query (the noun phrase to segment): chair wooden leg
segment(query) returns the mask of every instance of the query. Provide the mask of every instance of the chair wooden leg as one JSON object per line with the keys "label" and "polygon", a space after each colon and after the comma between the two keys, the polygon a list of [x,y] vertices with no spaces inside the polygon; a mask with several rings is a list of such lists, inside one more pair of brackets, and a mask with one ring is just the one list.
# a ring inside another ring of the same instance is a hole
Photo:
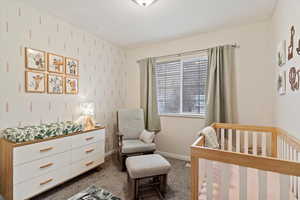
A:
{"label": "chair wooden leg", "polygon": [[167,174],[163,175],[161,177],[161,186],[160,189],[161,187],[161,192],[163,196],[164,197],[165,197],[167,186]]}
{"label": "chair wooden leg", "polygon": [[139,198],[139,180],[137,179],[132,180],[134,181],[134,200],[138,200]]}

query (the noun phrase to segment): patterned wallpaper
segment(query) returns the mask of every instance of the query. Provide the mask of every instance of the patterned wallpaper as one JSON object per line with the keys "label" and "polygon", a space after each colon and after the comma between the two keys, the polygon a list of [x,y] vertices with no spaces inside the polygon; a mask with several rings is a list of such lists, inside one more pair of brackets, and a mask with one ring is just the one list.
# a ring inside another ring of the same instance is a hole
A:
{"label": "patterned wallpaper", "polygon": [[[118,47],[103,40],[96,36],[33,8],[28,7],[21,2],[17,3],[9,0],[0,0],[1,4],[0,11],[0,128],[12,127],[68,120],[75,120],[80,116],[79,107],[80,102],[93,101],[96,107],[95,116],[96,121],[101,123],[107,126],[106,151],[112,150],[113,146],[113,134],[116,124],[116,110],[123,107],[126,93],[126,74],[124,66],[126,59],[125,53]],[[25,93],[24,76],[25,67],[24,64],[24,47],[29,47],[54,53],[64,56],[76,58],[80,60],[80,64],[79,95],[58,95]]]}

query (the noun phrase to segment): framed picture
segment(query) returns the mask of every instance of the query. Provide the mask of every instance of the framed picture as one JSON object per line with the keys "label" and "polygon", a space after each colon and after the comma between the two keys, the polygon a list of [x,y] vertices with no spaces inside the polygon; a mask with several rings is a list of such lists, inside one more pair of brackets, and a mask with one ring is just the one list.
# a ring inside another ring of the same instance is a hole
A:
{"label": "framed picture", "polygon": [[45,61],[46,57],[46,53],[43,51],[33,49],[29,48],[25,48],[25,65],[27,69],[36,70],[45,71],[46,69],[46,65]]}
{"label": "framed picture", "polygon": [[56,54],[50,53],[48,53],[47,62],[48,60],[48,70],[49,72],[60,73],[64,73],[64,57],[62,56],[60,56]]}
{"label": "framed picture", "polygon": [[65,93],[68,94],[78,94],[78,79],[76,78],[70,77],[66,77],[65,80]]}
{"label": "framed picture", "polygon": [[46,78],[45,73],[40,72],[26,71],[25,74],[25,88],[26,92],[33,93],[44,93],[46,88]]}
{"label": "framed picture", "polygon": [[63,94],[64,88],[64,80],[62,75],[50,74],[48,74],[48,93],[51,94]]}
{"label": "framed picture", "polygon": [[278,45],[277,50],[277,62],[278,66],[283,66],[286,62],[286,42],[285,40],[283,41]]}
{"label": "framed picture", "polygon": [[74,76],[78,76],[79,74],[79,61],[75,59],[70,58],[66,58],[65,61],[65,73],[68,75]]}
{"label": "framed picture", "polygon": [[277,88],[278,92],[280,95],[284,95],[286,92],[286,71],[281,71],[283,72],[279,72],[277,82]]}

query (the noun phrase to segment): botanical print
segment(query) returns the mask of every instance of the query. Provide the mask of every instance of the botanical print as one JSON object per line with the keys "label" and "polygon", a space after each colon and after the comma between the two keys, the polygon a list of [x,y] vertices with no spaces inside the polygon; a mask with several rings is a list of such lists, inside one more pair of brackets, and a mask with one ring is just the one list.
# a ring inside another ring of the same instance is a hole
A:
{"label": "botanical print", "polygon": [[48,93],[55,94],[62,94],[63,92],[63,77],[59,75],[55,75],[49,74],[48,77]]}
{"label": "botanical print", "polygon": [[279,72],[277,83],[277,86],[278,92],[280,95],[284,95],[286,92],[286,73],[284,70],[283,72]]}
{"label": "botanical print", "polygon": [[55,55],[57,54],[48,53],[48,71],[51,72],[60,73],[64,73],[64,58],[63,56]]}
{"label": "botanical print", "polygon": [[78,92],[78,79],[76,78],[66,77],[65,83],[66,85],[65,90],[66,94],[77,94]]}
{"label": "botanical print", "polygon": [[66,64],[66,73],[67,75],[78,76],[79,74],[78,69],[79,71],[78,67],[79,69],[79,61],[75,59],[70,58],[66,58],[65,60]]}
{"label": "botanical print", "polygon": [[277,62],[278,66],[283,66],[286,62],[286,42],[285,40],[283,41],[278,45],[277,52]]}
{"label": "botanical print", "polygon": [[44,73],[28,71],[26,72],[25,73],[25,82],[26,92],[40,93],[44,93],[45,91],[45,75]]}
{"label": "botanical print", "polygon": [[45,52],[28,48],[25,49],[26,59],[26,68],[36,70],[42,70],[42,71],[46,70],[45,63]]}

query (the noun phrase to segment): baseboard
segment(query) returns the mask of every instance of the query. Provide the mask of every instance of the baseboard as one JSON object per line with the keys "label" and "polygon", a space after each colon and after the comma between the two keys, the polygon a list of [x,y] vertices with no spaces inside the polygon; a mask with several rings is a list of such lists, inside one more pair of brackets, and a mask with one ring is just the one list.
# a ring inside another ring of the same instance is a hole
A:
{"label": "baseboard", "polygon": [[163,156],[171,158],[180,160],[185,161],[190,161],[190,157],[185,155],[176,154],[167,152],[156,151],[155,153],[157,153],[163,155]]}

